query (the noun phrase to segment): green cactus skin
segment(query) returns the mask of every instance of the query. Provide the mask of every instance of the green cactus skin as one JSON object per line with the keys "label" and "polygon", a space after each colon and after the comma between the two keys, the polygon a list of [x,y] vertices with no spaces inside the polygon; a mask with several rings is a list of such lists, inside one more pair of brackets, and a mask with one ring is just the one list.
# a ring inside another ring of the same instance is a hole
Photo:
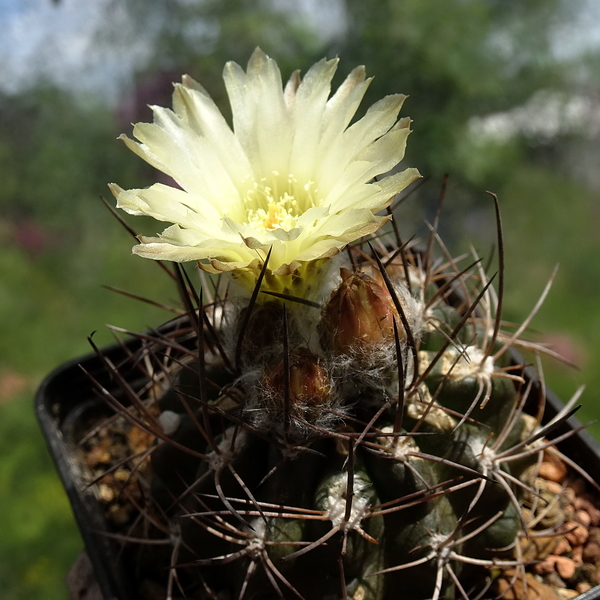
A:
{"label": "green cactus skin", "polygon": [[[156,574],[175,573],[188,598],[342,600],[454,600],[465,594],[475,596],[487,587],[498,560],[514,565],[513,551],[522,522],[518,503],[522,492],[515,479],[540,453],[525,443],[517,462],[503,458],[532,433],[531,417],[519,414],[524,394],[535,395],[522,381],[519,369],[507,369],[509,353],[502,351],[506,334],[492,335],[493,326],[475,310],[463,325],[461,311],[436,295],[431,280],[445,277],[429,264],[430,273],[421,272],[419,255],[408,253],[409,270],[399,268],[399,258],[387,266],[391,287],[378,299],[378,313],[395,320],[395,336],[389,322],[378,330],[376,347],[364,335],[355,354],[344,335],[345,352],[334,356],[323,347],[336,345],[335,310],[328,310],[326,324],[318,317],[339,290],[317,308],[300,305],[292,299],[269,299],[255,305],[225,299],[205,307],[207,317],[213,317],[213,332],[204,328],[205,357],[192,350],[164,363],[156,381],[163,387],[155,406],[165,424],[170,417],[173,431],[158,439],[144,476],[145,516],[132,525],[132,535],[156,537],[169,530],[175,554],[154,553]],[[361,311],[370,307],[352,301],[345,299],[355,312],[339,316],[362,332]],[[402,274],[409,271],[428,284],[427,293],[412,281],[410,293]],[[370,295],[386,285],[361,274]],[[165,352],[170,346],[157,337],[153,357]],[[456,278],[456,289],[475,277],[471,271]],[[165,595],[178,593],[174,578],[170,578]],[[354,268],[368,268],[357,251]],[[389,310],[381,307],[384,297],[390,300]],[[294,368],[305,368],[304,380]],[[393,297],[403,299],[399,311]],[[313,311],[308,323],[302,317]]]}

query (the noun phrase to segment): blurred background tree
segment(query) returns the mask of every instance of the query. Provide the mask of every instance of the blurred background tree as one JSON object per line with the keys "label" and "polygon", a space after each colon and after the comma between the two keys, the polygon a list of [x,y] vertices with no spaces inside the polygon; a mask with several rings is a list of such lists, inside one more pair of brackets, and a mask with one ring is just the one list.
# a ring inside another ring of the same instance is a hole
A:
{"label": "blurred background tree", "polygon": [[[86,337],[95,331],[99,345],[111,341],[105,322],[136,330],[155,325],[168,317],[163,311],[101,288],[104,283],[170,304],[175,292],[152,262],[129,256],[130,239],[99,201],[109,180],[131,188],[150,184],[159,175],[114,140],[135,121],[152,119],[148,104],[170,105],[171,83],[186,71],[201,82],[228,114],[221,70],[228,59],[244,65],[257,44],[277,60],[286,78],[295,67],[305,70],[322,56],[341,56],[338,83],[355,64],[366,64],[368,74],[375,76],[363,105],[395,91],[411,94],[402,112],[415,119],[405,164],[418,167],[428,180],[395,215],[405,236],[427,232],[422,222],[433,215],[445,173],[449,174],[442,223],[444,237],[457,253],[474,245],[482,256],[491,256],[494,237],[493,212],[486,188],[499,194],[506,234],[507,290],[505,316],[508,321],[521,321],[534,304],[557,262],[562,263],[553,291],[533,324],[558,351],[581,366],[580,372],[549,361],[545,368],[550,385],[566,399],[580,383],[588,383],[583,419],[594,418],[593,394],[600,386],[600,373],[593,367],[600,358],[600,206],[597,200],[600,189],[600,102],[599,97],[600,45],[597,30],[585,23],[599,23],[597,3],[587,0],[538,0],[520,3],[497,0],[98,0],[80,4],[74,0],[15,0],[0,4],[0,146],[0,504],[4,532],[0,544],[0,590],[4,599],[65,599],[67,594],[61,579],[82,546],[67,503],[34,422],[30,398],[44,375],[59,363],[88,351]],[[137,219],[135,226],[151,234],[157,226]]]}

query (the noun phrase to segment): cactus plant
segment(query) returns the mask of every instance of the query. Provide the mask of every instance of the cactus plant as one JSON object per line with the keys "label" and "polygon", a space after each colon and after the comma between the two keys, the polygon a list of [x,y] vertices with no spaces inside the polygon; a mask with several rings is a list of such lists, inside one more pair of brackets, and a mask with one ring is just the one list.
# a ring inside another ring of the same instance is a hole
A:
{"label": "cactus plant", "polygon": [[[175,223],[157,238],[140,237],[134,252],[148,258],[174,260],[174,267],[165,267],[179,287],[183,308],[167,333],[144,333],[142,351],[131,359],[144,375],[144,385],[132,388],[107,359],[106,366],[123,388],[120,396],[97,386],[117,415],[93,427],[82,448],[102,430],[123,430],[129,448],[111,470],[124,510],[114,536],[138,549],[139,569],[159,575],[167,597],[335,600],[447,599],[484,597],[504,569],[522,576],[526,565],[519,555],[519,539],[533,524],[523,505],[538,497],[534,473],[544,453],[560,454],[547,436],[572,413],[576,398],[552,421],[542,427],[543,390],[524,376],[525,364],[514,363],[513,347],[541,350],[521,339],[525,326],[505,332],[501,319],[503,264],[499,270],[498,293],[477,257],[435,259],[436,228],[425,249],[401,241],[396,230],[377,230],[391,219],[393,198],[419,175],[413,168],[377,179],[401,161],[410,121],[396,118],[404,97],[394,95],[379,102],[354,124],[348,125],[368,84],[362,68],[355,69],[328,101],[336,61],[320,61],[302,79],[295,73],[283,90],[276,64],[258,49],[245,72],[232,62],[226,67],[225,79],[233,111],[234,130],[230,130],[203,88],[186,76],[174,93],[174,112],[154,107],[156,123],[135,125],[136,141],[124,138],[131,149],[175,179],[179,189],[157,184],[145,190],[126,190],[110,185],[121,209]],[[205,274],[196,285],[179,262],[194,261]]]}

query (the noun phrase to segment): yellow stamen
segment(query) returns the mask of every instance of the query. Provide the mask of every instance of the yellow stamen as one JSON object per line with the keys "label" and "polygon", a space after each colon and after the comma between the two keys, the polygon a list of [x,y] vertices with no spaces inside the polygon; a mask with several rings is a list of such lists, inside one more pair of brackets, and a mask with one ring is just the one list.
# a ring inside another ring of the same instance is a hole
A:
{"label": "yellow stamen", "polygon": [[246,224],[261,232],[271,231],[278,228],[289,231],[296,226],[298,218],[308,209],[316,205],[316,196],[317,192],[312,181],[300,186],[292,174],[285,179],[281,178],[279,173],[274,171],[270,180],[263,178],[260,183],[255,182],[252,189],[247,192],[244,202],[247,216]]}

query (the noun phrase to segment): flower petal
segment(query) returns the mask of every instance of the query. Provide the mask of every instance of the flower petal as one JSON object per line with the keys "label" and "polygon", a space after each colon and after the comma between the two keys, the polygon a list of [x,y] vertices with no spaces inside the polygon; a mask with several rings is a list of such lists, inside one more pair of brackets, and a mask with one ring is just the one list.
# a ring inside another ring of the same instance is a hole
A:
{"label": "flower petal", "polygon": [[154,122],[134,125],[133,138],[121,136],[128,148],[174,179],[182,189],[156,184],[146,189],[125,190],[112,183],[110,187],[119,208],[136,215],[147,215],[173,224],[156,237],[142,237],[133,252],[150,258],[180,261],[195,260],[211,272],[227,271],[247,282],[257,275],[267,254],[271,252],[266,281],[289,276],[304,263],[333,256],[347,244],[380,228],[390,217],[375,214],[389,205],[394,196],[420,175],[414,168],[390,175],[403,158],[411,120],[397,117],[405,96],[391,95],[374,104],[357,123],[350,124],[371,81],[365,77],[364,66],[354,69],[330,98],[331,84],[339,61],[322,59],[310,68],[302,79],[296,70],[283,88],[281,74],[276,62],[259,49],[255,50],[245,71],[233,61],[225,65],[223,77],[234,120],[231,128],[205,89],[188,76],[183,76],[182,83],[174,85],[173,110],[153,106]]}
{"label": "flower petal", "polygon": [[311,67],[303,79],[297,90],[293,112],[294,135],[289,170],[298,180],[309,180],[314,173],[316,153],[324,127],[324,122],[323,118],[328,96],[331,90],[331,81],[339,64],[337,59],[327,61],[323,59]]}
{"label": "flower petal", "polygon": [[255,175],[266,174],[276,171],[287,174],[292,140],[291,119],[284,100],[280,72],[275,61],[258,49],[251,56],[246,74],[236,63],[228,62],[223,75],[232,110],[234,130],[254,168]]}
{"label": "flower petal", "polygon": [[149,188],[141,189],[124,190],[115,184],[109,184],[111,191],[117,199],[117,206],[132,215],[147,215],[159,220],[183,224],[207,235],[214,229],[214,222],[220,220],[220,215],[211,204],[198,197],[172,187],[161,184],[155,184]]}

